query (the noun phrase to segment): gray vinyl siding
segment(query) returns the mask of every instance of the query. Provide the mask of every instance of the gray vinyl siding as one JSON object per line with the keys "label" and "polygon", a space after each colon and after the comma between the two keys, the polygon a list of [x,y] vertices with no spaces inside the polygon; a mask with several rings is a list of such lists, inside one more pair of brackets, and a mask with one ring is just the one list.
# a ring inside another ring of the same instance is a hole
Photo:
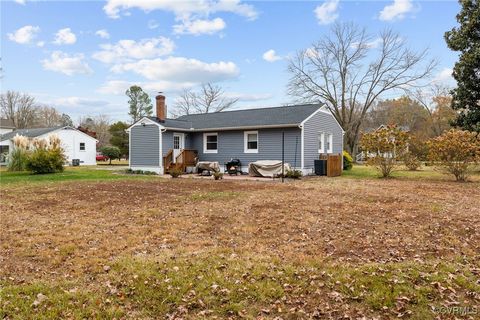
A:
{"label": "gray vinyl siding", "polygon": [[131,143],[130,164],[132,166],[154,166],[158,167],[160,163],[159,154],[159,127],[156,125],[149,125],[143,126],[132,126],[130,134]]}
{"label": "gray vinyl siding", "polygon": [[[164,132],[162,132],[162,151],[164,157],[169,151],[169,150],[173,149],[173,135],[175,131],[168,130]],[[192,138],[193,133],[184,132],[180,132],[178,133],[183,133],[185,135],[184,146],[185,149],[193,149],[191,144]]]}
{"label": "gray vinyl siding", "polygon": [[333,134],[333,143],[332,154],[338,154],[343,152],[343,133],[342,129],[331,114],[323,112],[319,112],[304,123],[304,168],[308,169],[314,167],[314,160],[319,159],[318,145],[319,147],[318,138],[320,132],[325,132],[325,146],[326,144],[327,134]]}
{"label": "gray vinyl siding", "polygon": [[[271,129],[218,131],[218,153],[203,153],[203,132],[190,133],[191,141],[191,147],[198,151],[199,161],[218,161],[223,169],[223,164],[233,158],[239,158],[245,168],[249,163],[259,160],[281,160],[282,156],[282,131],[285,131],[285,161],[289,163],[293,166],[300,168],[301,162],[301,130],[298,128],[287,128],[283,129]],[[244,131],[258,131],[258,153],[244,153]]]}

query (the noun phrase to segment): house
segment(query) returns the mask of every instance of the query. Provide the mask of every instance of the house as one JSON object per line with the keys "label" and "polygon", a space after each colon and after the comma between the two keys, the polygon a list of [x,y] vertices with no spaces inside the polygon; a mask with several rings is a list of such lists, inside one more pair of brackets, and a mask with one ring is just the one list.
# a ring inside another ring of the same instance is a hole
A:
{"label": "house", "polygon": [[242,171],[248,171],[248,163],[260,160],[282,160],[282,135],[284,135],[284,158],[290,165],[306,174],[312,173],[314,168],[314,160],[319,158],[319,154],[341,154],[343,149],[343,130],[332,114],[322,104],[311,104],[219,112],[213,113],[185,115],[175,119],[166,118],[165,96],[159,94],[156,98],[156,117],[144,117],[128,128],[130,150],[130,168],[134,170],[146,170],[164,174],[172,163],[183,164],[183,168],[195,165],[195,161],[218,161],[223,170],[224,163],[232,159],[239,159],[242,164]]}
{"label": "house", "polygon": [[9,119],[0,119],[0,135],[2,135],[10,132],[14,130],[15,128],[14,122]]}
{"label": "house", "polygon": [[66,126],[59,126],[61,127],[44,128],[22,129],[15,130],[0,136],[0,147],[3,153],[7,153],[13,149],[13,143],[12,139],[17,135],[24,136],[30,138],[48,138],[50,135],[55,134],[60,138],[62,147],[64,150],[68,162],[71,163],[73,159],[79,159],[81,165],[96,165],[96,146],[97,140],[94,138],[72,127]]}

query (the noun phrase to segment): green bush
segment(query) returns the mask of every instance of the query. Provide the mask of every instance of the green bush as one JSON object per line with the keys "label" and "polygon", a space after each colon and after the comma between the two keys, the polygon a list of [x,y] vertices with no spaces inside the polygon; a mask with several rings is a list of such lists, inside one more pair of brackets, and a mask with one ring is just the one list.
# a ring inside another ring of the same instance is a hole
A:
{"label": "green bush", "polygon": [[348,170],[352,169],[353,165],[353,159],[351,155],[346,151],[344,149],[343,154],[343,168],[344,170]]}
{"label": "green bush", "polygon": [[31,171],[35,174],[44,174],[49,173],[62,172],[64,169],[63,165],[65,160],[62,150],[58,148],[54,149],[49,149],[39,148],[41,149],[36,149],[31,153],[27,159],[26,164],[27,170]]}
{"label": "green bush", "polygon": [[302,171],[300,170],[289,170],[285,173],[285,177],[287,178],[296,179],[300,179],[302,176]]}
{"label": "green bush", "polygon": [[100,149],[101,153],[105,156],[109,158],[109,164],[111,164],[111,161],[115,159],[120,159],[121,155],[121,152],[119,148],[115,146],[105,146]]}
{"label": "green bush", "polygon": [[28,158],[28,151],[24,149],[20,148],[14,148],[10,154],[8,155],[8,159],[7,170],[10,171],[25,171]]}

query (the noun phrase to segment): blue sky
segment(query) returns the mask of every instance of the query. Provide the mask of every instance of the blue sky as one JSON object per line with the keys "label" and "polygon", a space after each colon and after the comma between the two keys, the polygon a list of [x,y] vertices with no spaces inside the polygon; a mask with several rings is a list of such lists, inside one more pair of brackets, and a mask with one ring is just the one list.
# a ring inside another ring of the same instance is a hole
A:
{"label": "blue sky", "polygon": [[165,92],[169,106],[182,88],[195,87],[204,82],[210,81],[221,85],[230,96],[240,98],[239,107],[273,106],[293,101],[286,93],[288,56],[308,47],[328,31],[333,22],[353,22],[365,27],[373,36],[386,28],[391,28],[405,38],[410,47],[419,50],[429,46],[432,57],[439,61],[435,79],[452,85],[450,74],[458,55],[448,49],[443,38],[443,33],[456,25],[455,16],[460,8],[456,1],[424,1],[402,0],[376,1],[258,1],[250,2],[210,0],[192,2],[169,0],[49,1],[1,1],[1,52],[3,72],[1,91],[12,90],[33,94],[40,103],[48,104],[71,115],[74,120],[83,115],[108,114],[112,120],[128,120],[128,109],[125,89],[132,84],[139,84],[153,96],[157,90]]}

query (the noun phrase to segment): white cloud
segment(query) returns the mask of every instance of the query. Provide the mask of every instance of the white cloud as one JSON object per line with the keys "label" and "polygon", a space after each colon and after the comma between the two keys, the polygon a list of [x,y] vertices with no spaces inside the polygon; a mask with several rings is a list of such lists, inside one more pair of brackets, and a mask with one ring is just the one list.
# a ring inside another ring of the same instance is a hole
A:
{"label": "white cloud", "polygon": [[223,19],[219,18],[216,18],[212,20],[200,20],[202,19],[197,20],[189,21],[191,20],[186,20],[179,24],[173,26],[175,34],[191,34],[195,35],[206,34],[213,34],[222,30],[227,26]]}
{"label": "white cloud", "polygon": [[392,4],[385,6],[383,10],[380,12],[379,19],[385,21],[400,20],[404,18],[406,14],[414,10],[414,7],[411,0],[394,0]]}
{"label": "white cloud", "polygon": [[84,62],[84,54],[74,54],[70,55],[66,53],[59,51],[55,51],[51,54],[50,59],[46,59],[42,60],[42,64],[45,70],[48,70],[65,74],[69,76],[76,74],[89,74],[93,72],[92,70],[86,62]]}
{"label": "white cloud", "polygon": [[198,85],[198,83],[190,82],[176,82],[166,81],[144,82],[133,82],[121,80],[111,80],[103,84],[97,91],[98,92],[103,94],[124,95],[126,90],[133,85],[138,85],[148,92],[154,93],[159,91],[178,92],[186,88],[190,88]]}
{"label": "white cloud", "polygon": [[267,51],[262,55],[263,59],[269,62],[274,62],[282,59],[282,57],[278,56],[275,51],[276,50],[271,49]]}
{"label": "white cloud", "polygon": [[106,29],[100,29],[102,30],[97,30],[95,33],[95,35],[103,39],[109,39],[110,37],[110,35]]}
{"label": "white cloud", "polygon": [[444,68],[434,77],[433,82],[436,83],[441,83],[446,84],[455,82],[454,81],[454,79],[452,75],[453,73],[453,69],[451,68]]}
{"label": "white cloud", "polygon": [[327,0],[322,4],[316,7],[314,11],[319,24],[324,25],[329,24],[333,22],[337,19],[339,15],[337,12],[339,1],[340,0]]}
{"label": "white cloud", "polygon": [[230,92],[226,92],[225,95],[230,98],[238,99],[243,102],[250,101],[257,101],[266,100],[272,98],[273,96],[272,94],[268,93],[254,94]]}
{"label": "white cloud", "polygon": [[58,32],[55,34],[55,38],[54,43],[58,45],[67,44],[74,44],[76,41],[76,35],[72,32],[70,28],[59,29]]}
{"label": "white cloud", "polygon": [[39,41],[35,44],[39,47],[44,47],[45,43],[44,41]]}
{"label": "white cloud", "polygon": [[100,45],[102,50],[93,54],[93,58],[94,58],[104,63],[117,63],[130,60],[131,59],[144,59],[167,55],[173,52],[175,45],[173,41],[164,37],[157,37],[159,38],[143,39],[139,41],[131,40],[121,40],[114,44],[106,44]]}
{"label": "white cloud", "polygon": [[70,97],[63,97],[55,99],[52,103],[55,105],[70,107],[87,106],[92,107],[103,106],[108,104],[108,102],[103,100],[93,99],[74,96]]}
{"label": "white cloud", "polygon": [[15,0],[13,1],[19,4],[24,5],[26,4],[26,0]]}
{"label": "white cloud", "polygon": [[161,10],[173,12],[178,19],[186,19],[194,15],[197,16],[208,17],[208,15],[218,12],[228,12],[247,17],[249,19],[255,19],[259,15],[252,5],[241,3],[240,0],[220,0],[198,1],[159,0],[107,0],[107,4],[104,6],[104,10],[107,15],[112,18],[119,18],[121,13],[125,13],[126,10],[136,8],[149,12],[155,10]]}
{"label": "white cloud", "polygon": [[8,33],[7,35],[10,40],[16,42],[20,44],[29,44],[35,39],[37,35],[40,30],[41,29],[37,26],[26,25],[26,26],[20,28],[13,33]]}
{"label": "white cloud", "polygon": [[136,62],[118,64],[112,67],[112,71],[117,73],[128,72],[132,72],[140,75],[150,80],[159,81],[184,82],[200,83],[220,81],[237,77],[239,73],[238,67],[232,62],[226,62],[222,61],[213,63],[208,63],[194,59],[190,59],[182,57],[169,57],[164,59],[159,58],[150,60],[146,59],[140,60]]}

